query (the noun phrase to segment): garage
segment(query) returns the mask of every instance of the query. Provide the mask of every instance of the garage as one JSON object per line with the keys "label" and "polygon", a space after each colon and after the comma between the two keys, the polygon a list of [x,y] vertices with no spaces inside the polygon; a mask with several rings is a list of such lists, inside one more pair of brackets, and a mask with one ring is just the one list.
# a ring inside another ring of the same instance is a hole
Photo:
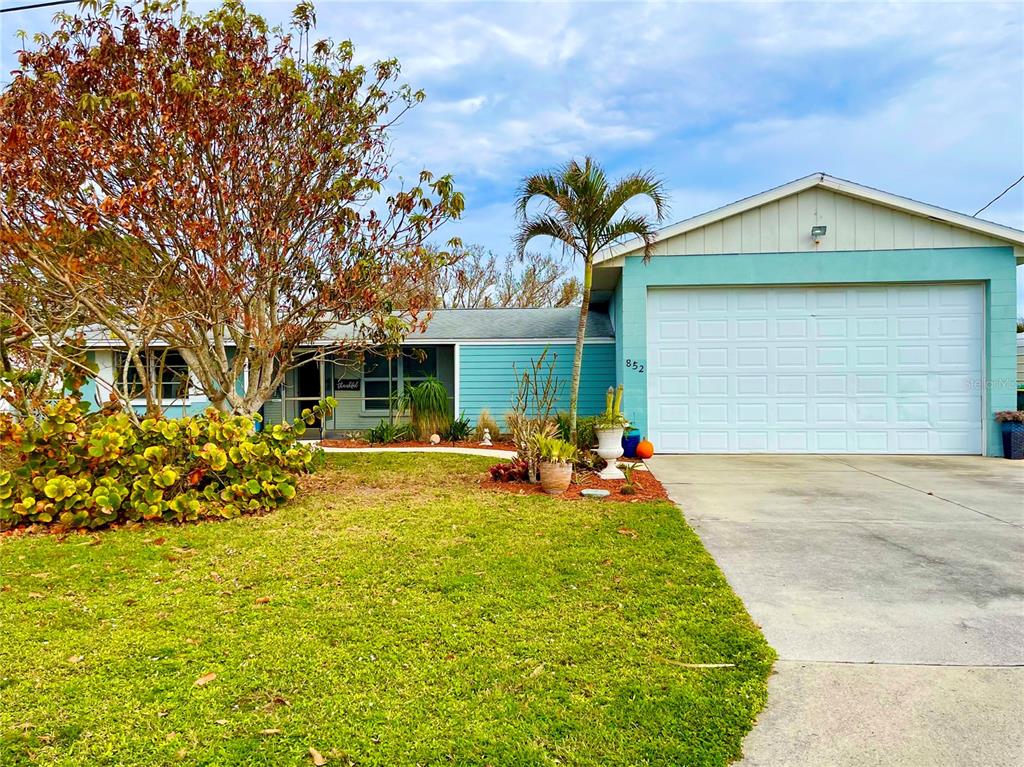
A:
{"label": "garage", "polygon": [[910,285],[668,288],[651,288],[648,298],[648,404],[652,439],[665,452],[901,453],[980,454],[983,442],[981,375],[983,354],[983,291],[978,284],[916,284]]}
{"label": "garage", "polygon": [[624,386],[623,411],[660,453],[955,454],[1001,456],[1003,451],[997,414],[1017,407],[1016,358],[1017,266],[1024,263],[1024,232],[822,173],[816,173],[665,227],[647,238],[611,246],[596,256],[593,282],[595,301],[607,300],[615,337],[616,380]]}

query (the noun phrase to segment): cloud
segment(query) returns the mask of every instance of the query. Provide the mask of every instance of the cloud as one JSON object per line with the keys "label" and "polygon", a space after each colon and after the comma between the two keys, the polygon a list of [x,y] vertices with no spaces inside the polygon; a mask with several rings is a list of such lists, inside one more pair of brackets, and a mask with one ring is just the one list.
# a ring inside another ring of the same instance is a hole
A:
{"label": "cloud", "polygon": [[[427,92],[427,101],[409,114],[395,132],[395,156],[407,177],[422,167],[454,173],[469,202],[465,218],[450,231],[504,251],[514,228],[511,200],[521,176],[586,153],[599,157],[613,174],[651,168],[665,178],[672,193],[673,218],[677,220],[818,170],[972,214],[1024,171],[1024,4],[971,3],[460,3],[320,2],[318,31],[325,36],[353,39],[360,61],[398,57],[406,80]],[[47,30],[50,11],[4,15],[0,56],[6,70],[13,64],[13,27]],[[1024,228],[1024,183],[984,213],[999,222]],[[276,23],[286,20],[294,1],[251,5]]]}

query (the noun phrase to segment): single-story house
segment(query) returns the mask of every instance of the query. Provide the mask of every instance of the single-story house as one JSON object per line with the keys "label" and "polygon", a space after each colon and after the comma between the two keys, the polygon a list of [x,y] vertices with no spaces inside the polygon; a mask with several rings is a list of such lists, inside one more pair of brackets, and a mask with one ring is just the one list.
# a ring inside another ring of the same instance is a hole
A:
{"label": "single-story house", "polygon": [[[503,427],[505,414],[511,407],[518,378],[546,353],[543,367],[553,366],[559,385],[557,409],[568,410],[570,381],[579,316],[579,307],[556,308],[435,310],[426,330],[407,338],[400,353],[389,358],[373,351],[341,355],[330,352],[340,339],[329,334],[306,352],[307,360],[287,371],[284,383],[261,410],[266,423],[288,422],[329,394],[339,401],[332,415],[306,433],[313,436],[334,437],[371,428],[389,415],[389,396],[430,376],[439,379],[448,391],[452,415],[462,415],[475,424],[484,409]],[[579,399],[580,413],[596,413],[604,408],[607,388],[615,385],[614,335],[607,309],[598,306],[588,316]],[[163,363],[162,404],[169,415],[198,415],[211,404],[194,385],[184,390],[180,383],[187,379],[187,366],[177,353],[163,351],[154,357],[154,379],[158,363]],[[113,380],[124,368],[124,356],[113,341],[105,341],[95,328],[88,336],[98,371],[97,382],[88,383],[85,399],[98,404],[109,398],[109,389],[101,382]],[[127,366],[130,379],[138,378],[133,366]],[[146,404],[142,397],[134,402],[140,411]]]}
{"label": "single-story house", "polygon": [[[645,263],[640,242],[625,242],[601,254],[595,264],[593,306],[587,330],[580,404],[582,415],[601,411],[607,386],[623,383],[625,415],[665,453],[691,452],[1001,454],[993,413],[1016,407],[1016,265],[1024,262],[1024,232],[818,173],[667,227],[658,233],[654,256]],[[578,313],[569,309],[481,309],[436,311],[426,331],[407,339],[404,353],[391,363],[377,355],[310,361],[290,372],[284,387],[263,409],[267,421],[287,419],[328,393],[340,400],[337,412],[321,426],[325,435],[371,427],[386,415],[388,393],[432,374],[448,387],[453,412],[474,421],[485,407],[499,422],[510,405],[516,374],[549,348],[560,376],[568,384]],[[197,412],[208,403],[169,388],[170,411]],[[96,348],[96,361],[110,373],[117,350]]]}

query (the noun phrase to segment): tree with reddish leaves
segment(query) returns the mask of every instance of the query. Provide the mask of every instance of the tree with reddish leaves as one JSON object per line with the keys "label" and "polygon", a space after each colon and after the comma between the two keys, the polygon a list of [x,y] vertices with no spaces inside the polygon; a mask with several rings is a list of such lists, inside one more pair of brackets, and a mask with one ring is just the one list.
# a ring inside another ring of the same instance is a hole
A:
{"label": "tree with reddish leaves", "polygon": [[451,260],[448,253],[425,245],[426,238],[464,209],[450,177],[423,171],[410,187],[393,179],[388,130],[424,96],[399,82],[399,65],[393,59],[359,67],[350,42],[310,41],[316,18],[310,4],[298,5],[289,29],[272,28],[235,1],[202,16],[190,15],[180,1],[120,6],[85,2],[79,15],[57,15],[55,31],[19,53],[19,67],[0,99],[0,186],[6,196],[0,218],[0,253],[40,287],[33,293],[58,296],[125,348],[146,383],[144,352],[153,345],[178,348],[206,395],[221,409],[250,414],[260,407],[295,363],[299,349],[321,339],[329,328],[345,327],[334,350],[351,351],[390,341],[422,326],[430,300],[430,274]]}

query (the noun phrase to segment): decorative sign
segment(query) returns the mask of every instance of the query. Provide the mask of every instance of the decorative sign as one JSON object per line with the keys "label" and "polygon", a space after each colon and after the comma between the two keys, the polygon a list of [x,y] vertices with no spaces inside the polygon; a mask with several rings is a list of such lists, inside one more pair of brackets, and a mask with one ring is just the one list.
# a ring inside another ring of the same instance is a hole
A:
{"label": "decorative sign", "polygon": [[349,378],[337,378],[334,382],[334,391],[358,391],[360,388],[360,379],[356,378],[353,379]]}

